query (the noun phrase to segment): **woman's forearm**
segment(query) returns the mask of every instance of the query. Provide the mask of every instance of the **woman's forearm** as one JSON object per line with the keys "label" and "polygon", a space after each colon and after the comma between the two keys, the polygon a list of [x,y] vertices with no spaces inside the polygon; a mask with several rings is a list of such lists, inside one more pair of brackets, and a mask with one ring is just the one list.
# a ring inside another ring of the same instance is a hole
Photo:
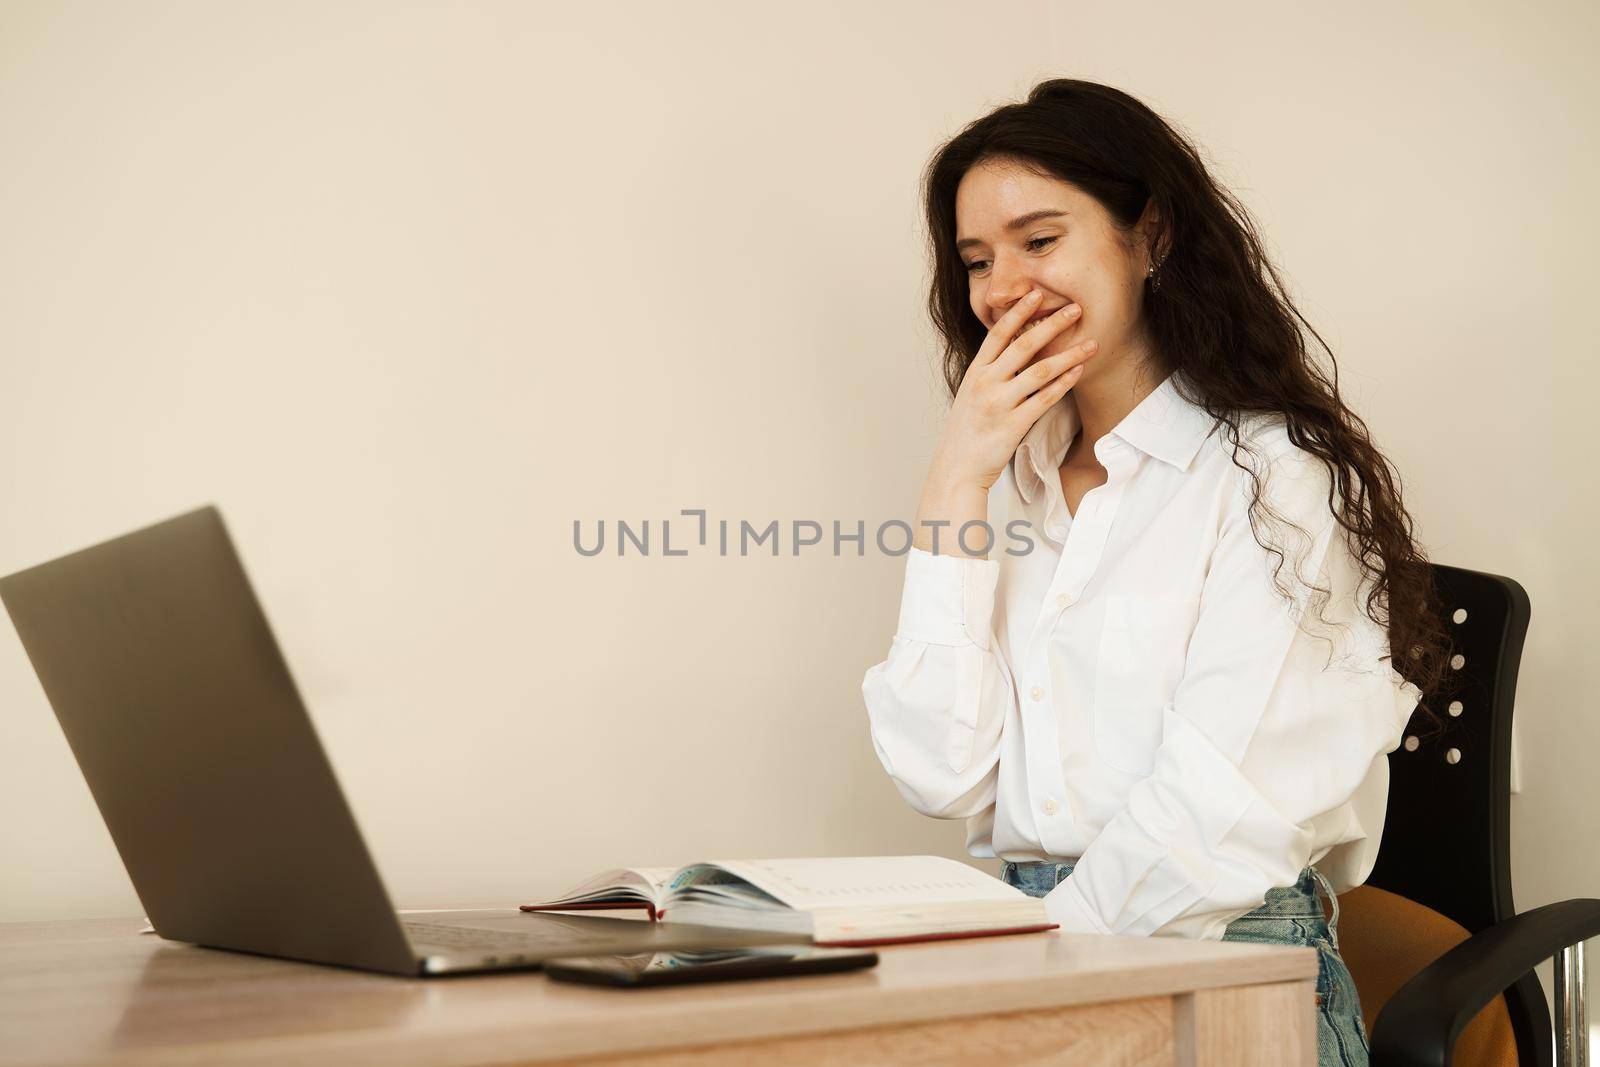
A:
{"label": "woman's forearm", "polygon": [[966,556],[985,559],[993,537],[979,526],[969,530],[965,538],[960,537],[961,527],[970,522],[987,523],[987,490],[975,484],[930,479],[924,488],[919,507],[912,545],[933,554]]}

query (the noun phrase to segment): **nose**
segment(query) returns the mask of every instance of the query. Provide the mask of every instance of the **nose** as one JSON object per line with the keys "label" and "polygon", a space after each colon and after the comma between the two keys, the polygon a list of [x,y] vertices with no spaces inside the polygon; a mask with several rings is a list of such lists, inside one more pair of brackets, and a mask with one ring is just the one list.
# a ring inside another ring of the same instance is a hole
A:
{"label": "nose", "polygon": [[986,301],[991,309],[991,317],[996,320],[1035,287],[1032,280],[1026,273],[1006,264],[1001,257],[997,257],[990,270],[990,283],[986,295]]}

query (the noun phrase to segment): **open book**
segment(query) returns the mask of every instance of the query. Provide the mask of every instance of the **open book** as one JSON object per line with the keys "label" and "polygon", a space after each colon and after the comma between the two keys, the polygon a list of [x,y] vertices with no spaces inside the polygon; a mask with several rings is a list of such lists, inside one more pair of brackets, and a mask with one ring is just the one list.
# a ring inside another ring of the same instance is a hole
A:
{"label": "open book", "polygon": [[886,857],[830,857],[702,862],[679,868],[628,868],[605,871],[579,884],[555,901],[521,906],[523,911],[646,908],[652,920],[792,933],[821,945],[849,946],[1042,931],[1058,927],[1048,917],[1042,901],[959,861],[933,856],[894,856]]}

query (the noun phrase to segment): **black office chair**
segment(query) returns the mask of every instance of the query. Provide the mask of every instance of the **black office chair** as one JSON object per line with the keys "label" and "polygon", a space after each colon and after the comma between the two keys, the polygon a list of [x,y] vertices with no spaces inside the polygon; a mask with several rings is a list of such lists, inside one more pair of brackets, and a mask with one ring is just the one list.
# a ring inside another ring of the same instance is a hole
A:
{"label": "black office chair", "polygon": [[1410,734],[1389,758],[1392,790],[1377,864],[1365,884],[1340,896],[1340,950],[1356,981],[1370,1038],[1372,1067],[1551,1067],[1552,1024],[1534,966],[1556,956],[1557,1045],[1561,1067],[1588,1065],[1582,941],[1600,935],[1600,899],[1572,899],[1517,914],[1513,904],[1509,844],[1509,773],[1513,700],[1531,603],[1522,587],[1510,578],[1435,564],[1434,579],[1454,636],[1453,683],[1423,699],[1449,726],[1445,733],[1424,741]]}

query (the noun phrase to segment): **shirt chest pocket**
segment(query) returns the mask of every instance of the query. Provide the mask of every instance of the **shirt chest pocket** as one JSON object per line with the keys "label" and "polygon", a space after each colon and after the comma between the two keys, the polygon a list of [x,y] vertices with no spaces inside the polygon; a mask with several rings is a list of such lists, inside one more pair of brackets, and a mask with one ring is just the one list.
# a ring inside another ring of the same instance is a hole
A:
{"label": "shirt chest pocket", "polygon": [[1163,708],[1170,702],[1183,673],[1188,644],[1199,609],[1199,601],[1109,594],[1096,669],[1093,728],[1098,757],[1109,766],[1125,773],[1147,775],[1153,770],[1156,751],[1162,740]]}

